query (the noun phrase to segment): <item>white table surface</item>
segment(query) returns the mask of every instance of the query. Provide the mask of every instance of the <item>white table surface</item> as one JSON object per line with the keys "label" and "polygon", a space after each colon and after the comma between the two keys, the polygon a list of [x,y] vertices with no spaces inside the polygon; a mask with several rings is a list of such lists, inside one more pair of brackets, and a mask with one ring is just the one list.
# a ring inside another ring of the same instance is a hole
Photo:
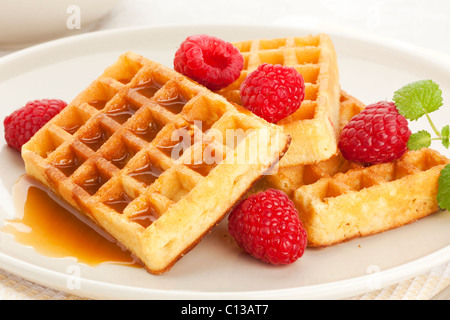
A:
{"label": "white table surface", "polygon": [[[286,26],[296,26],[309,29],[313,28],[319,32],[339,31],[365,33],[408,43],[423,48],[429,49],[431,53],[442,59],[450,59],[450,1],[446,0],[317,0],[313,1],[299,0],[229,0],[225,1],[203,0],[122,0],[112,12],[93,26],[82,26],[81,31],[88,32],[118,28],[142,26],[155,26],[197,24],[238,24]],[[428,273],[398,284],[359,296],[353,299],[429,299],[441,292],[450,282],[450,265],[444,265],[435,268]],[[79,299],[84,297],[77,297],[43,287],[0,270],[0,299]],[[15,51],[0,48],[0,57]],[[450,299],[448,295],[437,296],[442,299]]]}

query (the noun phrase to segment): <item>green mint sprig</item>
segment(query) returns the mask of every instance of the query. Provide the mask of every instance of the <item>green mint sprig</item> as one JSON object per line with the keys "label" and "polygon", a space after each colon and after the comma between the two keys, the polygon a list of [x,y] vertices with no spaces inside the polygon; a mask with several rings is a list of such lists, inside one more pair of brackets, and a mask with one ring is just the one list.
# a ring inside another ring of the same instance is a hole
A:
{"label": "green mint sprig", "polygon": [[450,165],[448,165],[443,169],[441,170],[441,174],[438,183],[439,185],[437,197],[438,205],[440,208],[449,210],[450,212]]}
{"label": "green mint sprig", "polygon": [[411,150],[418,150],[425,147],[430,147],[433,140],[440,140],[444,146],[444,147],[449,148],[450,127],[446,126],[439,131],[431,120],[430,113],[439,110],[443,103],[442,92],[438,84],[437,84],[431,80],[423,80],[411,83],[396,91],[393,98],[399,112],[401,114],[407,119],[413,121],[417,120],[425,115],[429,123],[435,136],[434,138],[428,131],[424,130],[412,134],[408,142],[408,148]]}
{"label": "green mint sprig", "polygon": [[[394,95],[393,99],[398,111],[407,119],[413,121],[417,120],[425,115],[429,123],[435,136],[425,130],[418,131],[410,136],[408,143],[408,149],[413,150],[418,150],[422,148],[426,148],[431,146],[432,141],[436,140],[440,140],[443,146],[448,149],[450,146],[450,125],[446,125],[440,130],[437,129],[430,116],[430,113],[439,110],[443,103],[442,92],[438,84],[430,80],[422,80],[411,83],[396,91]],[[439,184],[437,198],[438,204],[440,208],[450,210],[450,163],[441,172],[438,184]]]}

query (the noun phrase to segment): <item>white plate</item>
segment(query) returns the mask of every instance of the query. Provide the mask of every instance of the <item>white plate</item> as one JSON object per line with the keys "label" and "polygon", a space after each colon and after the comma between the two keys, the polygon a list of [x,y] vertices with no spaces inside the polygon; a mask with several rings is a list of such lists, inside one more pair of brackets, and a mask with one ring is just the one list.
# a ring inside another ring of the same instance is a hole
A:
{"label": "white plate", "polygon": [[[77,263],[72,259],[56,259],[40,255],[31,248],[20,245],[9,235],[0,233],[0,267],[37,283],[85,297],[95,298],[136,299],[314,299],[345,298],[380,288],[412,277],[450,260],[450,216],[448,212],[440,212],[410,225],[369,237],[354,240],[340,245],[318,250],[308,250],[298,262],[288,266],[276,267],[263,264],[242,253],[228,241],[223,241],[226,230],[225,220],[192,251],[177,263],[170,272],[159,276],[150,275],[141,269],[115,265],[103,265],[92,267]],[[131,50],[172,67],[173,54],[178,46],[189,34],[207,33],[231,41],[249,39],[307,35],[316,31],[281,27],[219,26],[179,26],[175,27],[143,28],[102,32],[62,39],[34,47],[0,59],[0,95],[2,99],[0,118],[4,117],[29,100],[49,97],[70,100],[83,89],[123,52]],[[412,81],[431,78],[442,85],[445,101],[449,101],[450,85],[450,63],[430,58],[427,52],[399,44],[373,38],[331,33],[338,54],[342,88],[367,103],[391,98],[395,90]],[[0,165],[0,186],[2,190],[0,202],[0,218],[5,219],[15,216],[11,190],[16,180],[24,173],[23,164],[17,153],[6,147],[1,136]],[[432,115],[439,128],[450,118],[450,108],[447,106]],[[414,122],[412,126],[413,131],[428,126],[425,122]],[[80,284],[72,288],[75,266]],[[435,148],[450,157],[448,150],[443,150],[436,143]]]}

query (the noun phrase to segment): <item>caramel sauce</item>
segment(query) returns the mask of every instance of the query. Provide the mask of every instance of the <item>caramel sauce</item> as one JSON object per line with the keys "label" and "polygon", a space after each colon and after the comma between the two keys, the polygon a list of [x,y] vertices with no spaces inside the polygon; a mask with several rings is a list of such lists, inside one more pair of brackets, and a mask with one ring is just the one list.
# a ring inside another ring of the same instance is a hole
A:
{"label": "caramel sauce", "polygon": [[120,109],[113,110],[107,111],[107,115],[112,118],[116,121],[121,124],[125,123],[129,118],[133,116],[138,108],[132,104],[128,102]]}
{"label": "caramel sauce", "polygon": [[123,79],[118,79],[117,81],[124,85],[127,85],[130,81],[130,79],[126,78],[121,78]]}
{"label": "caramel sauce", "polygon": [[123,192],[116,198],[112,198],[104,202],[104,204],[108,206],[114,210],[119,213],[123,213],[124,210],[132,200],[125,192]]}
{"label": "caramel sauce", "polygon": [[152,79],[148,80],[148,81],[140,83],[136,86],[133,89],[140,94],[150,99],[154,96],[157,91],[162,87],[162,84],[161,84],[157,82]]}
{"label": "caramel sauce", "polygon": [[183,153],[185,148],[188,147],[185,145],[187,144],[182,141],[174,145],[163,145],[165,146],[157,145],[158,149],[162,151],[166,156],[170,157],[174,160],[178,160],[181,156]]}
{"label": "caramel sauce", "polygon": [[136,128],[132,130],[132,132],[144,140],[148,142],[150,142],[154,139],[161,129],[161,128],[157,123],[153,122],[150,122],[147,127],[143,128]]}
{"label": "caramel sauce", "polygon": [[[183,139],[183,136],[179,136],[178,143],[174,143],[174,141],[171,141],[167,144],[165,144],[157,145],[157,148],[169,157],[170,157],[175,160],[179,159],[186,149],[191,146],[194,142],[194,137],[192,133],[188,142],[187,139]],[[189,127],[182,127],[178,129],[176,130],[185,130]]]}
{"label": "caramel sauce", "polygon": [[203,163],[199,163],[201,164],[188,164],[187,166],[191,169],[195,171],[205,177],[209,174],[209,172],[216,166]]}
{"label": "caramel sauce", "polygon": [[104,109],[108,101],[106,100],[91,100],[93,101],[89,101],[88,104],[97,109],[100,110]]}
{"label": "caramel sauce", "polygon": [[73,157],[75,158],[67,158],[62,159],[57,163],[54,165],[60,170],[68,177],[74,173],[74,172],[80,165],[79,161],[77,157]]}
{"label": "caramel sauce", "polygon": [[27,246],[31,246],[39,253],[46,256],[57,258],[74,257],[81,263],[94,266],[104,263],[122,264],[132,266],[140,266],[128,251],[123,250],[109,235],[80,213],[65,205],[51,195],[39,184],[24,175],[14,186],[13,195],[16,205],[17,219],[6,221],[2,231],[14,235],[16,242]]}
{"label": "caramel sauce", "polygon": [[130,222],[131,221],[138,223],[145,228],[146,228],[152,224],[153,222],[157,220],[158,216],[158,215],[155,209],[150,205],[148,205],[143,209],[135,214],[134,216],[130,218]]}
{"label": "caramel sauce", "polygon": [[81,187],[85,190],[91,195],[94,195],[99,189],[106,181],[99,175],[87,180],[80,184]]}
{"label": "caramel sauce", "polygon": [[82,142],[92,149],[92,150],[96,151],[105,143],[108,138],[109,137],[106,132],[105,133],[102,129],[101,131],[97,132],[94,136],[89,138],[85,137],[80,138],[81,143]]}
{"label": "caramel sauce", "polygon": [[182,110],[183,108],[186,104],[188,100],[178,93],[177,95],[171,98],[169,98],[165,100],[158,100],[158,103],[171,112],[175,114],[179,114]]}
{"label": "caramel sauce", "polygon": [[137,169],[131,173],[129,175],[137,180],[146,184],[146,185],[150,185],[151,184],[162,174],[162,170],[154,165],[149,161],[145,164],[145,165]]}
{"label": "caramel sauce", "polygon": [[121,154],[117,156],[110,159],[111,163],[112,163],[116,166],[121,169],[125,167],[125,166],[128,162],[134,155],[136,153],[129,151],[131,150],[126,150]]}
{"label": "caramel sauce", "polygon": [[64,130],[72,135],[76,133],[76,131],[82,126],[79,124],[74,124],[76,125],[62,127],[63,130],[64,128]]}

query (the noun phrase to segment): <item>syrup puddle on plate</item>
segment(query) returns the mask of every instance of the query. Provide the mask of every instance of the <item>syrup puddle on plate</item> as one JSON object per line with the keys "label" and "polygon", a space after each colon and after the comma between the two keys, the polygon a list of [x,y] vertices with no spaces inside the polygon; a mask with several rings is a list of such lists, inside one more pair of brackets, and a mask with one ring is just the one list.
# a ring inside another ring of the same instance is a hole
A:
{"label": "syrup puddle on plate", "polygon": [[17,243],[34,248],[40,254],[54,258],[75,257],[78,262],[91,266],[96,266],[103,263],[126,265],[136,267],[140,267],[139,263],[134,259],[129,252],[123,249],[115,242],[113,238],[80,213],[66,205],[48,192],[38,183],[26,176],[22,176],[13,188],[13,195],[16,211],[16,218],[12,220],[5,220],[2,231],[13,235]]}

